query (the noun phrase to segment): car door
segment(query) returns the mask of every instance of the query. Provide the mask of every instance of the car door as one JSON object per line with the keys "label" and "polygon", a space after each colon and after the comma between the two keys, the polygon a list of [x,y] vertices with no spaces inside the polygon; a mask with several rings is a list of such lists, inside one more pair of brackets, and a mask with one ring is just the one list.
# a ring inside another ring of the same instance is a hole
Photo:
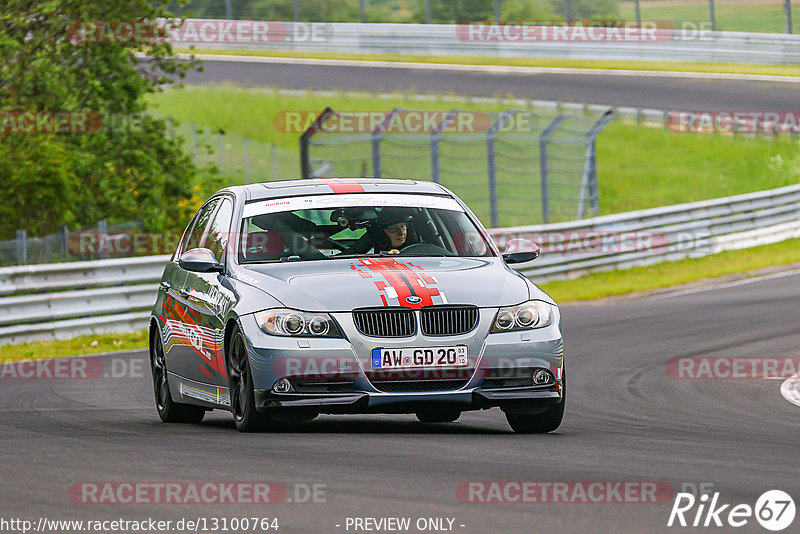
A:
{"label": "car door", "polygon": [[[211,273],[187,272],[184,287],[184,297],[187,303],[187,313],[196,324],[192,327],[197,334],[193,337],[193,350],[196,364],[187,368],[187,378],[218,386],[227,387],[228,380],[223,351],[225,316],[234,300],[233,294],[224,284],[225,275],[217,272]],[[233,202],[228,198],[221,198],[198,247],[210,249],[219,263],[225,264],[233,213]]]}
{"label": "car door", "polygon": [[193,307],[188,297],[190,293],[187,287],[189,283],[188,276],[189,272],[177,264],[181,254],[189,250],[201,247],[220,199],[214,198],[208,202],[199,210],[176,253],[175,257],[173,281],[164,302],[164,309],[171,347],[168,357],[168,369],[173,373],[192,380],[203,381],[204,375],[198,368],[198,360],[205,359],[207,351],[204,334],[200,324],[200,315]]}

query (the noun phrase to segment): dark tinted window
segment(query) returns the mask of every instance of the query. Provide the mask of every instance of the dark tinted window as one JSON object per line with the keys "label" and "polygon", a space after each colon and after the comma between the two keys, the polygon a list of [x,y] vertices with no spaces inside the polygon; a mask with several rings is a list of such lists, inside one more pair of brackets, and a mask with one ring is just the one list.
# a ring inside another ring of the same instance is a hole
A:
{"label": "dark tinted window", "polygon": [[233,205],[231,201],[227,199],[223,199],[214,217],[202,246],[211,250],[214,254],[218,262],[222,261],[229,239],[230,228],[233,211]]}
{"label": "dark tinted window", "polygon": [[190,230],[184,239],[184,244],[181,250],[183,252],[196,248],[200,248],[203,238],[208,227],[212,216],[220,199],[214,199],[203,207],[198,213]]}

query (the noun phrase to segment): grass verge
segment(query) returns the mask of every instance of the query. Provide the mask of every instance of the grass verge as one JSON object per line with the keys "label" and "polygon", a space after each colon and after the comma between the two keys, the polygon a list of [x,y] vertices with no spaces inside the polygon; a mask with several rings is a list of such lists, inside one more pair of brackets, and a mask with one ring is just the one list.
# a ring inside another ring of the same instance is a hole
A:
{"label": "grass verge", "polygon": [[792,264],[800,262],[800,239],[792,239],[778,243],[746,249],[723,252],[703,257],[656,264],[651,266],[595,273],[573,280],[562,280],[543,283],[539,286],[547,292],[559,303],[594,300],[609,297],[628,295],[697,282],[708,281],[735,274],[745,277],[757,275],[754,271],[765,268]]}
{"label": "grass verge", "polygon": [[148,340],[147,331],[140,331],[131,333],[120,333],[83,336],[66,340],[36,342],[16,345],[6,345],[0,346],[0,363],[30,359],[42,359],[59,357],[78,356],[111,352],[147,349]]}
{"label": "grass verge", "polygon": [[175,52],[214,55],[233,55],[263,57],[277,57],[363,61],[407,62],[418,63],[533,67],[556,68],[656,71],[716,73],[723,74],[745,74],[787,76],[793,77],[800,76],[800,65],[761,65],[740,63],[664,62],[607,60],[593,60],[558,58],[539,58],[535,57],[517,58],[486,56],[432,56],[389,54],[358,54],[256,50],[250,49],[199,49],[175,48]]}

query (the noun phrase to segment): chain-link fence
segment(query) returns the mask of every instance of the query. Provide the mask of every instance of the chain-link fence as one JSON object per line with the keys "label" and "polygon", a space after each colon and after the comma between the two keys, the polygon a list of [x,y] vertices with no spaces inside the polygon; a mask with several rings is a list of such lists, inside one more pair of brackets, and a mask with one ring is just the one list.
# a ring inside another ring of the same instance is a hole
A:
{"label": "chain-link fence", "polygon": [[[142,221],[109,224],[102,219],[95,225],[78,228],[60,227],[57,232],[46,236],[38,237],[29,237],[24,229],[16,231],[16,238],[12,240],[0,241],[0,266],[35,264],[93,260],[136,255],[132,236],[142,232],[144,228]],[[150,252],[150,248],[142,251],[142,256]]]}
{"label": "chain-link fence", "polygon": [[259,0],[188,0],[178,12],[200,18],[310,22],[434,23],[444,24],[493,19],[508,21],[599,20],[656,21],[669,22],[675,29],[687,29],[788,33],[799,26],[800,16],[791,6],[791,0],[554,0],[550,2],[531,0],[483,0],[467,2],[456,2],[452,0],[271,0],[267,2]]}
{"label": "chain-link fence", "polygon": [[283,148],[274,144],[270,144],[200,126],[195,123],[183,121],[170,127],[172,134],[183,137],[185,149],[192,154],[193,160],[198,167],[215,166],[224,177],[229,185],[237,185],[249,183],[298,178],[298,157],[296,151]]}
{"label": "chain-link fence", "polygon": [[[610,110],[598,117],[513,110],[487,113],[454,110],[447,112],[416,111],[396,109],[391,112],[362,114],[337,113],[329,108],[319,116],[316,123],[301,137],[301,157],[304,177],[342,177],[411,178],[432,180],[449,188],[464,200],[486,224],[495,227],[571,220],[596,214],[598,210],[597,168],[595,138],[615,114]],[[375,126],[368,131],[352,132],[367,124]]]}

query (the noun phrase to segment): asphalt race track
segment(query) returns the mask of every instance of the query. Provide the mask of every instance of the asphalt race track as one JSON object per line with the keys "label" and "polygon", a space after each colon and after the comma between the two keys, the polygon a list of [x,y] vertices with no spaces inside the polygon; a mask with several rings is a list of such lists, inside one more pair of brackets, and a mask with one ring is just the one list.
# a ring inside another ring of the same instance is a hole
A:
{"label": "asphalt race track", "polygon": [[[696,356],[749,357],[800,356],[800,330],[797,313],[800,296],[800,273],[699,292],[563,308],[570,395],[564,424],[555,434],[530,436],[512,434],[500,411],[471,412],[452,424],[420,424],[411,416],[325,416],[279,433],[242,435],[235,431],[229,413],[213,412],[201,425],[164,425],[154,410],[148,367],[123,377],[90,380],[0,379],[0,516],[28,519],[172,519],[204,517],[278,517],[282,533],[343,533],[346,517],[455,517],[453,531],[467,533],[596,532],[605,533],[696,532],[701,530],[666,527],[672,501],[643,504],[531,503],[493,504],[461,502],[455,490],[463,481],[663,481],[679,492],[683,484],[712,483],[722,502],[753,504],[765,490],[781,489],[799,497],[800,409],[780,396],[781,380],[677,379],[667,375],[666,364],[671,358]],[[144,482],[195,481],[267,481],[284,483],[292,500],[295,484],[326,484],[325,502],[264,505],[175,505],[75,504],[68,495],[72,484],[89,481]],[[124,355],[122,364],[145,363],[143,353]],[[753,520],[736,532],[766,532]],[[704,531],[729,532],[713,527]]]}
{"label": "asphalt race track", "polygon": [[337,89],[363,91],[398,91],[479,96],[513,96],[518,97],[679,110],[735,110],[788,111],[797,109],[800,96],[800,79],[793,82],[684,77],[674,73],[667,77],[646,74],[626,75],[603,73],[528,73],[484,72],[473,69],[446,70],[428,66],[424,68],[359,66],[306,63],[273,62],[267,57],[243,60],[209,60],[204,62],[204,71],[190,73],[185,80],[189,83],[231,82],[251,86],[266,86],[302,89]]}

